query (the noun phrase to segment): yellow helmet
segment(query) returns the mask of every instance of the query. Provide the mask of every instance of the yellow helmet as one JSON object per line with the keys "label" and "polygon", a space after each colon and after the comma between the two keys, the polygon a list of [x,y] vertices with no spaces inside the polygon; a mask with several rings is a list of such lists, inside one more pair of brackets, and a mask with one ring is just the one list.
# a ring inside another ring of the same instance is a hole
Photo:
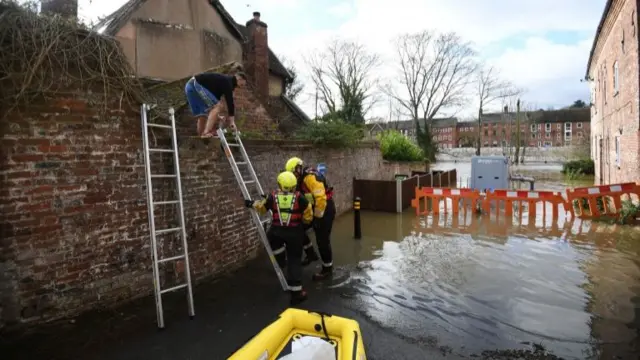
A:
{"label": "yellow helmet", "polygon": [[304,164],[305,163],[301,159],[297,157],[293,157],[288,160],[285,165],[285,170],[290,172],[294,173],[297,166],[303,166]]}
{"label": "yellow helmet", "polygon": [[284,191],[294,191],[297,185],[297,179],[295,175],[291,172],[289,171],[284,171],[279,174],[277,178],[277,182],[280,188]]}

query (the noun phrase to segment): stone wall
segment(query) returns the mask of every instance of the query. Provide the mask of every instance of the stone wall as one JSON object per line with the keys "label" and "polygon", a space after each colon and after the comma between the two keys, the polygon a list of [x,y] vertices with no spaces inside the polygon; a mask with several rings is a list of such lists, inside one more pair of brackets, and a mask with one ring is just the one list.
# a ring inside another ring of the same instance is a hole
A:
{"label": "stone wall", "polygon": [[[525,163],[562,163],[573,160],[589,157],[589,150],[586,145],[581,147],[563,147],[535,148],[527,147],[525,151]],[[450,149],[443,149],[438,153],[436,157],[438,161],[453,161],[470,162],[472,157],[475,156],[476,148],[454,148]],[[489,147],[481,149],[481,156],[503,156],[503,148],[499,147]]]}
{"label": "stone wall", "polygon": [[[12,113],[0,123],[2,133],[0,209],[3,215],[1,223],[0,284],[0,326],[40,323],[67,316],[75,316],[85,310],[111,306],[153,292],[143,154],[138,106],[121,105],[120,98],[111,99],[113,108],[104,114],[98,110],[100,95],[88,100],[89,92],[78,90],[46,103],[34,103],[20,113]],[[193,138],[193,122],[180,122],[179,150],[186,223],[193,278],[197,281],[237,268],[258,253],[260,244],[228,163],[216,141]],[[391,177],[395,166],[384,164],[376,144],[370,143],[351,150],[316,149],[305,143],[247,140],[246,146],[265,190],[275,187],[275,176],[290,156],[299,156],[309,163],[326,162],[328,175],[336,190],[336,201],[340,212],[348,209],[351,203],[352,177],[373,178],[386,171]],[[175,213],[171,205],[156,206],[157,228],[175,226]],[[174,183],[154,181],[154,201],[174,199]],[[162,280],[167,286],[181,279],[182,265],[176,262],[162,269]],[[250,119],[266,119],[262,107],[239,99],[240,110]],[[173,169],[172,157],[154,154],[153,173],[172,173]],[[178,239],[166,238],[160,253],[167,256],[177,253]],[[168,147],[168,139],[160,130],[151,134],[152,147]],[[245,123],[247,129],[263,130],[267,120]]]}

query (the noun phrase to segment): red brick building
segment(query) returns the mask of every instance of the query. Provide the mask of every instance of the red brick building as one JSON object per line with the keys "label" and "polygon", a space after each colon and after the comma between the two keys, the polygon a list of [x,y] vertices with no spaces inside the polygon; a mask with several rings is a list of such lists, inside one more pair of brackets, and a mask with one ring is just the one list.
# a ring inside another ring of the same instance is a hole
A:
{"label": "red brick building", "polygon": [[639,0],[607,0],[604,11],[597,29],[587,66],[586,80],[590,83],[591,97],[591,155],[595,163],[596,181],[601,184],[639,181],[640,177],[640,106],[639,83],[640,79],[639,66],[638,12]]}
{"label": "red brick building", "polygon": [[[519,130],[521,144],[528,147],[554,147],[587,144],[590,137],[590,108],[571,108],[545,111],[521,112],[517,120],[515,112],[509,112],[506,108],[503,112],[483,114],[480,135],[481,147],[503,147],[515,145],[517,140],[516,129],[518,121],[520,122]],[[460,121],[456,118],[438,118],[430,122],[433,138],[439,149],[445,149],[457,147],[473,147],[477,144],[478,134],[478,121]],[[368,124],[371,133],[378,133],[386,129],[395,129],[415,141],[415,125],[413,120],[406,120],[381,123]]]}

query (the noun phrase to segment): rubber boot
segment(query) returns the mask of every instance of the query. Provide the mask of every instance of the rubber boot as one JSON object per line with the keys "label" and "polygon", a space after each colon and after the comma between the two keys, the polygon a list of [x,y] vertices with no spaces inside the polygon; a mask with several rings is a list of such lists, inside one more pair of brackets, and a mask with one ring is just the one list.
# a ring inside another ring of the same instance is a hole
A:
{"label": "rubber boot", "polygon": [[312,263],[319,260],[319,256],[316,253],[315,249],[312,247],[307,250],[306,251],[305,257],[302,261],[302,266],[307,266]]}
{"label": "rubber boot", "polygon": [[307,294],[305,290],[300,290],[302,291],[291,291],[291,294],[290,305],[293,306],[297,305],[303,302],[307,299]]}
{"label": "rubber boot", "polygon": [[315,281],[321,281],[327,279],[331,277],[333,272],[333,268],[332,266],[328,267],[323,266],[320,272],[314,274],[312,278]]}

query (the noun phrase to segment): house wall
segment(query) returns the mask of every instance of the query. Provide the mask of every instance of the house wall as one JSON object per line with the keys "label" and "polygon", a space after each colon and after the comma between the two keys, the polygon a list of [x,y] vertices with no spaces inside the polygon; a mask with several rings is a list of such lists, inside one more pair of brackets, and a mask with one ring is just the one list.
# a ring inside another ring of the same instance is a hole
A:
{"label": "house wall", "polygon": [[281,77],[270,74],[269,77],[269,96],[278,96],[282,95],[284,91],[284,87],[283,80]]}
{"label": "house wall", "polygon": [[[615,0],[599,36],[588,75],[592,79],[591,86],[592,103],[591,114],[591,131],[592,157],[596,164],[596,181],[601,184],[627,182],[640,180],[640,134],[639,105],[638,30],[638,18],[636,1],[626,0]],[[614,92],[614,64],[617,60],[618,64],[619,92]],[[619,152],[615,151],[617,141],[619,145]]]}
{"label": "house wall", "polygon": [[[36,324],[67,316],[75,316],[86,310],[107,307],[152,293],[150,247],[139,108],[136,104],[122,103],[119,96],[108,97],[109,107],[105,114],[98,110],[104,105],[104,96],[98,88],[74,90],[45,102],[30,104],[29,109],[9,114],[0,124],[2,131],[0,165],[3,171],[0,201],[2,240],[0,263],[0,328],[11,325]],[[178,117],[179,148],[187,233],[193,277],[197,281],[237,268],[258,254],[261,247],[231,170],[216,141],[193,138],[193,120]],[[352,178],[392,177],[396,166],[383,163],[377,144],[365,144],[358,148],[345,150],[317,149],[306,143],[245,140],[246,147],[265,190],[275,188],[276,173],[290,156],[299,156],[309,163],[326,162],[330,180],[336,190],[336,203],[339,213],[352,208]],[[262,131],[270,120],[256,100],[240,93],[237,106],[247,118],[259,120],[246,122],[242,129]],[[174,200],[173,182],[157,182],[154,186],[156,200]],[[151,166],[154,173],[171,173],[171,158],[156,154]],[[156,214],[158,228],[170,227],[175,218],[173,208],[167,206]],[[179,279],[184,268],[176,264],[163,268],[161,277],[167,285]],[[150,138],[154,147],[167,147],[168,139],[159,130]],[[175,239],[167,238],[160,252],[165,255],[175,253]]]}
{"label": "house wall", "polygon": [[167,0],[149,0],[136,11],[129,22],[115,35],[123,44],[126,54],[131,60],[139,76],[168,80],[180,79],[231,61],[242,62],[242,45],[227,28],[218,12],[210,6],[206,0],[171,1]]}

